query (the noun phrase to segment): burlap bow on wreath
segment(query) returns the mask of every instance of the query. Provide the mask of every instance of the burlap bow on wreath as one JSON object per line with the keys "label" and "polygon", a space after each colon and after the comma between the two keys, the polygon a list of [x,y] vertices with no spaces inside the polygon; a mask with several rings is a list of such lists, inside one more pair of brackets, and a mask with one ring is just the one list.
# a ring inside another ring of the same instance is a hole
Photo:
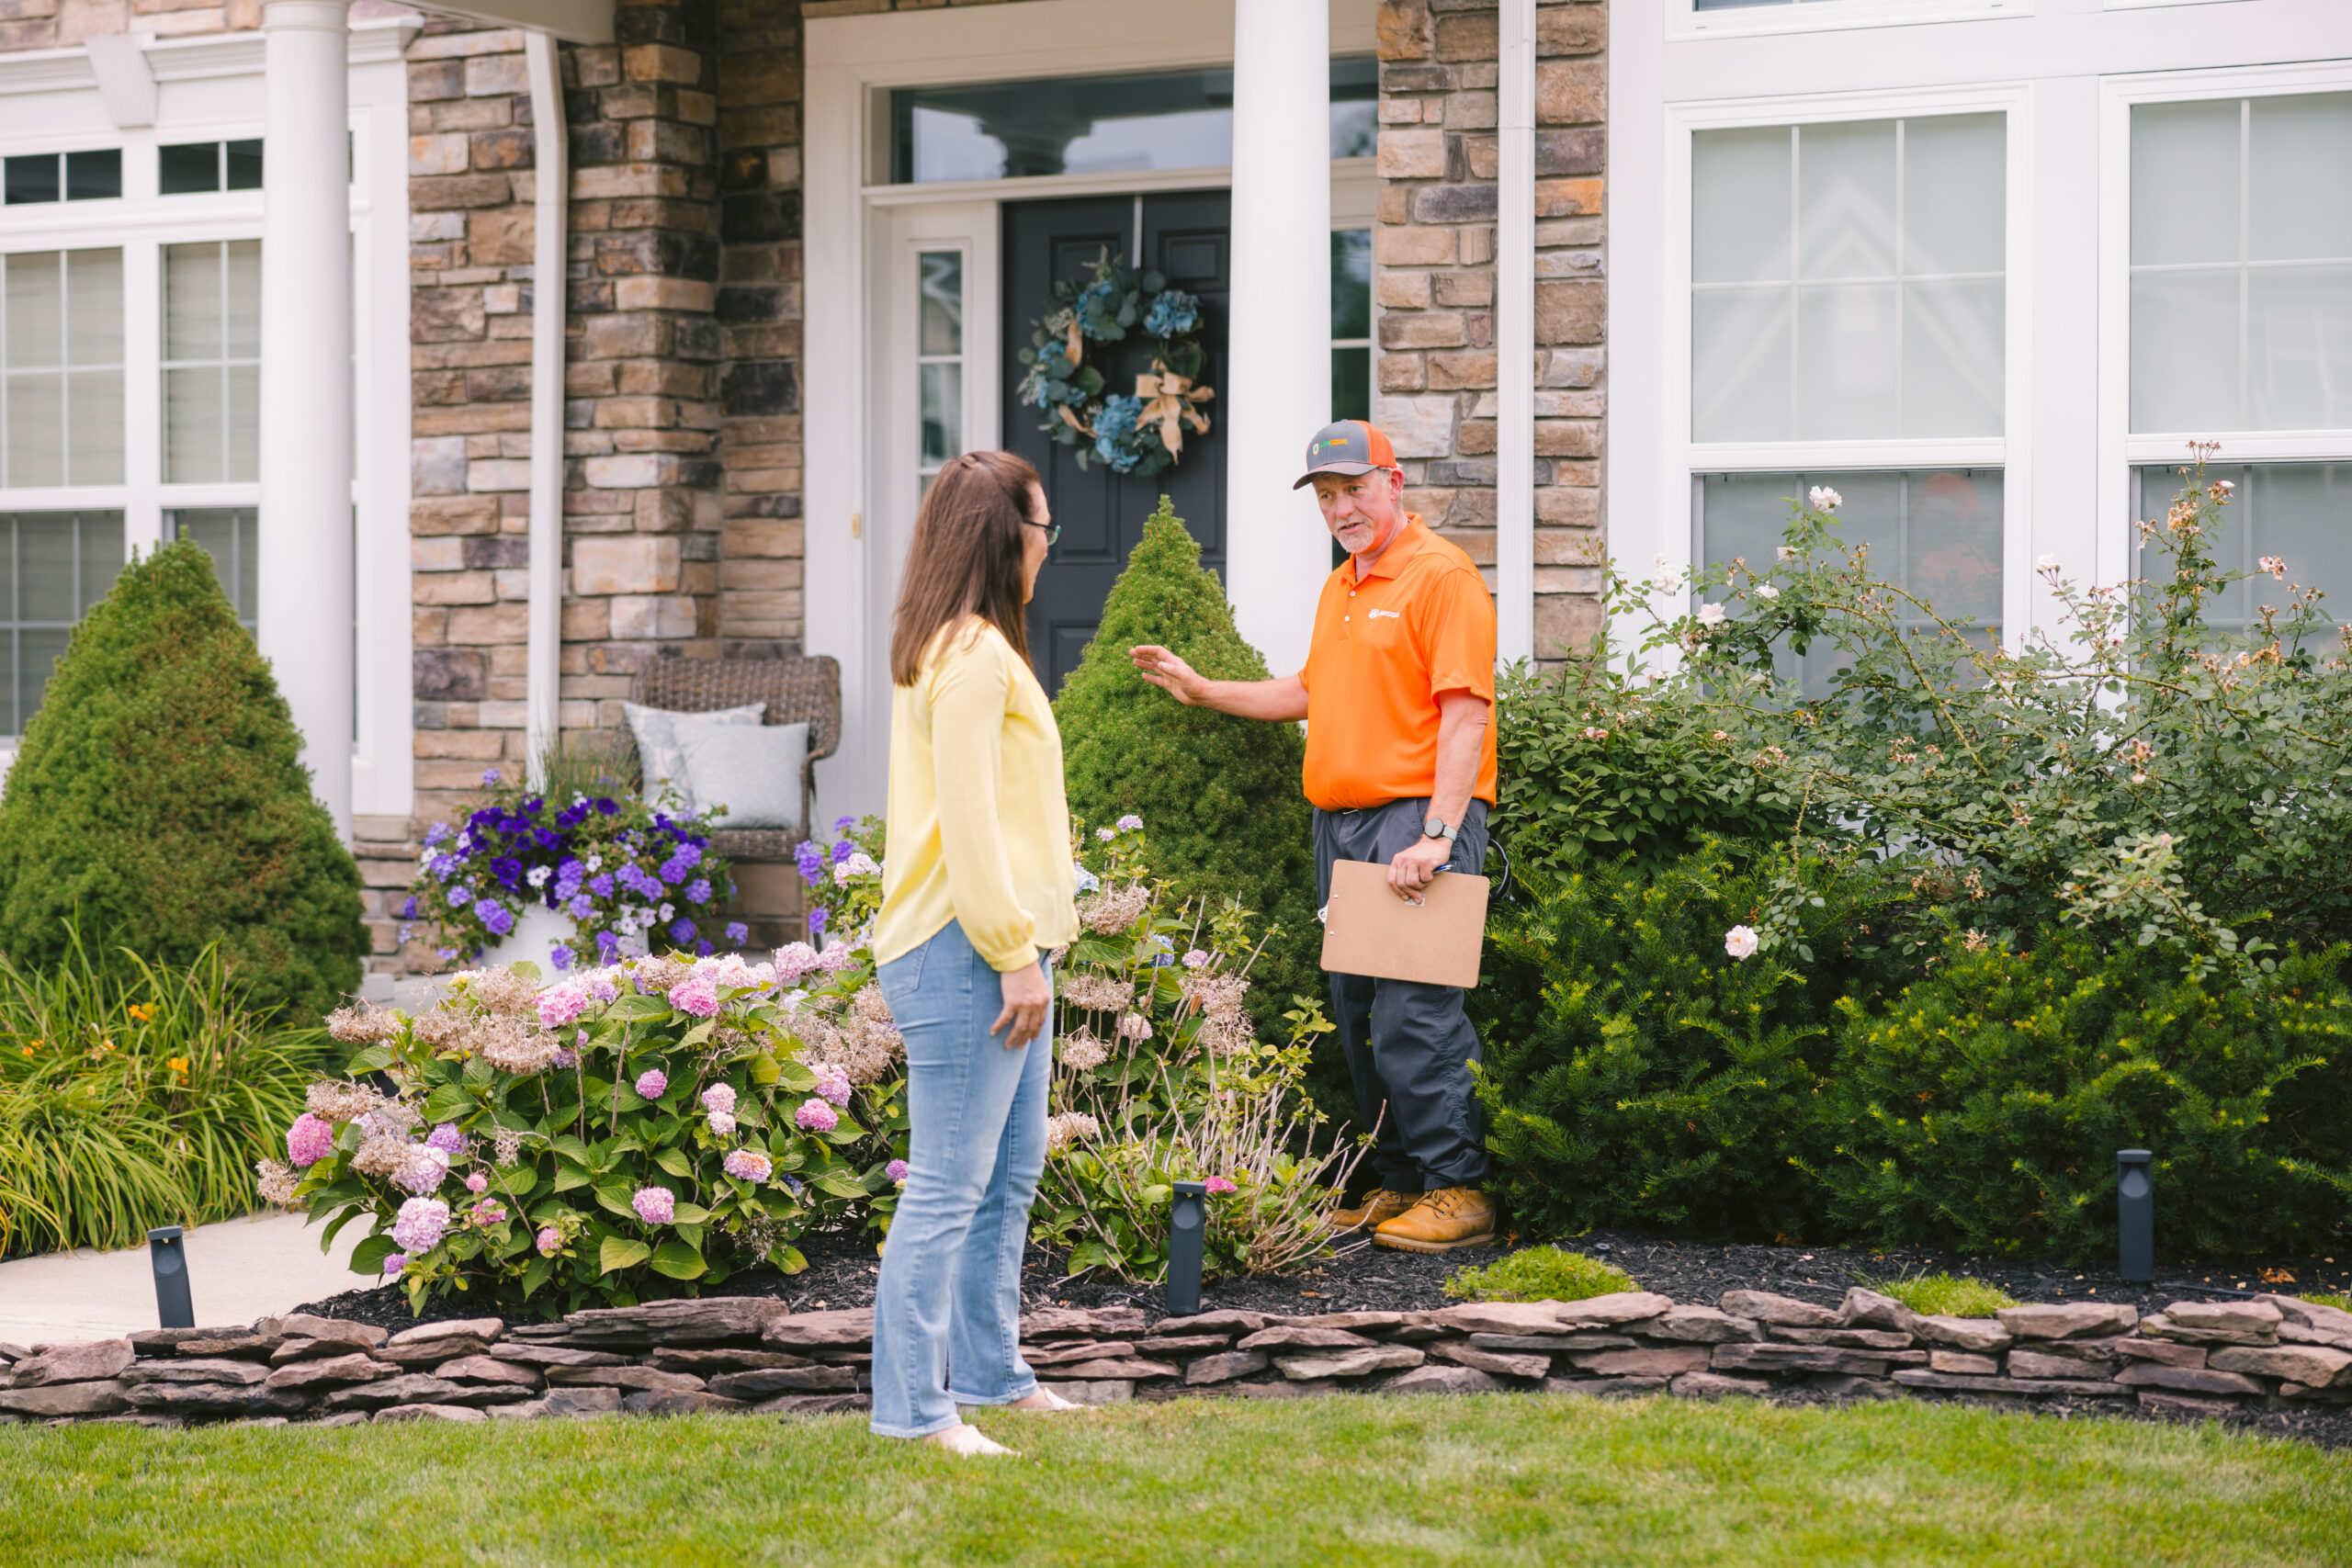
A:
{"label": "burlap bow on wreath", "polygon": [[[1098,458],[1120,474],[1155,475],[1182,459],[1185,426],[1204,436],[1211,427],[1200,405],[1216,396],[1213,389],[1197,382],[1206,356],[1199,341],[1203,312],[1196,298],[1171,288],[1159,272],[1137,272],[1111,258],[1106,246],[1082,284],[1067,280],[1055,284],[1046,313],[1033,324],[1032,345],[1018,355],[1027,369],[1017,391],[1020,401],[1041,412],[1039,429],[1057,443],[1076,449],[1080,468]],[[1102,371],[1085,362],[1088,343],[1119,343],[1137,332],[1154,340],[1150,370],[1136,377],[1134,395],[1108,392]]]}

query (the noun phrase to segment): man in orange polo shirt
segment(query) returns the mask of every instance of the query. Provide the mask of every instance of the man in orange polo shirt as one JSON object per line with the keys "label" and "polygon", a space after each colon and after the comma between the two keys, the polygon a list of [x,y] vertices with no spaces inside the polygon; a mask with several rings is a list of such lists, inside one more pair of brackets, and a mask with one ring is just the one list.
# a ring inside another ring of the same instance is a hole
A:
{"label": "man in orange polo shirt", "polygon": [[[1166,648],[1132,648],[1136,669],[1184,704],[1270,721],[1308,721],[1303,788],[1313,805],[1319,904],[1329,901],[1334,861],[1384,863],[1399,897],[1414,898],[1442,870],[1476,873],[1485,862],[1487,812],[1496,799],[1496,744],[1491,722],[1497,644],[1496,609],[1477,568],[1461,549],[1433,534],[1402,504],[1403,477],[1387,437],[1364,422],[1340,421],[1317,434],[1299,486],[1312,483],[1329,529],[1351,556],[1322,586],[1306,669],[1295,675],[1257,682],[1207,681]],[[1373,1225],[1375,1244],[1424,1253],[1493,1243],[1496,1210],[1479,1187],[1488,1166],[1469,1066],[1481,1049],[1456,987],[1331,974],[1332,1003],[1363,1127],[1379,1126],[1373,1159],[1381,1187],[1338,1219],[1347,1228]]]}

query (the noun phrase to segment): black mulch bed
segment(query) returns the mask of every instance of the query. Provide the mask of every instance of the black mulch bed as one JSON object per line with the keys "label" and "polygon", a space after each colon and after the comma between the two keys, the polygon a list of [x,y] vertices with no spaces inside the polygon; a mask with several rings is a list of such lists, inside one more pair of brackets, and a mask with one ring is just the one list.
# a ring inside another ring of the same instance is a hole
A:
{"label": "black mulch bed", "polygon": [[[2128,1303],[2145,1314],[2182,1298],[2278,1290],[2294,1293],[2352,1290],[2352,1254],[2285,1260],[2253,1271],[2238,1266],[2161,1268],[2154,1285],[2129,1285],[2110,1268],[2073,1269],[2052,1263],[1964,1257],[1922,1248],[1860,1249],[1711,1244],[1630,1231],[1602,1230],[1564,1245],[1617,1263],[1641,1286],[1685,1302],[1713,1305],[1729,1289],[1759,1289],[1835,1306],[1850,1285],[1932,1271],[1973,1276],[2027,1303],[2088,1299]],[[1462,1266],[1493,1261],[1502,1253],[1475,1249],[1441,1257],[1400,1252],[1357,1243],[1292,1275],[1219,1281],[1203,1290],[1203,1307],[1305,1314],[1356,1310],[1426,1310],[1448,1305],[1443,1281]],[[795,1312],[872,1305],[880,1264],[870,1237],[822,1232],[801,1238],[808,1268],[793,1277],[763,1269],[731,1277],[715,1293],[776,1297]],[[1032,1247],[1024,1262],[1023,1298],[1028,1307],[1138,1305],[1154,1319],[1165,1315],[1160,1288],[1111,1280],[1068,1279],[1055,1256]],[[296,1309],[399,1329],[418,1322],[499,1314],[461,1296],[430,1302],[415,1317],[399,1287],[379,1287],[330,1297]],[[2233,1425],[2333,1447],[2352,1447],[2352,1409],[2237,1415]],[[2038,1399],[2030,1407],[2052,1418],[2128,1416],[2156,1419],[2124,1401]],[[1813,1403],[1818,1398],[1792,1389],[1775,1395],[1782,1403]]]}

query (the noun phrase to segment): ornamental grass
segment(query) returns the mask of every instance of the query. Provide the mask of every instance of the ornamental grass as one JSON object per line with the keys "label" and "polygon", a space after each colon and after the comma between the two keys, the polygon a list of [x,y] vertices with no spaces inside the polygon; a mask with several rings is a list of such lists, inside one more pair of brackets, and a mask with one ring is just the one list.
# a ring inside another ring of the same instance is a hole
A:
{"label": "ornamental grass", "polygon": [[250,1171],[302,1105],[303,1089],[334,1054],[319,1030],[273,1028],[230,976],[219,947],[207,947],[187,966],[154,964],[125,953],[119,963],[97,963],[75,931],[60,964],[34,971],[0,957],[0,1257],[83,1247],[105,1249],[136,1246],[154,1225],[199,1224],[240,1215],[254,1207]]}

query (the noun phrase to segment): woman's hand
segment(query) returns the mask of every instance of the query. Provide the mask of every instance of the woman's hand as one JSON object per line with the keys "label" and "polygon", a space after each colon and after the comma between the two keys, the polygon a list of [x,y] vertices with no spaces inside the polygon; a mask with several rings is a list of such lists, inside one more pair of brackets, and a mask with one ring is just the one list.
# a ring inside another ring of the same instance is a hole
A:
{"label": "woman's hand", "polygon": [[1051,987],[1041,964],[1034,964],[1023,968],[1001,973],[1003,1008],[989,1032],[992,1036],[1011,1027],[1005,1042],[1007,1049],[1022,1049],[1036,1037],[1045,1027],[1052,998]]}

